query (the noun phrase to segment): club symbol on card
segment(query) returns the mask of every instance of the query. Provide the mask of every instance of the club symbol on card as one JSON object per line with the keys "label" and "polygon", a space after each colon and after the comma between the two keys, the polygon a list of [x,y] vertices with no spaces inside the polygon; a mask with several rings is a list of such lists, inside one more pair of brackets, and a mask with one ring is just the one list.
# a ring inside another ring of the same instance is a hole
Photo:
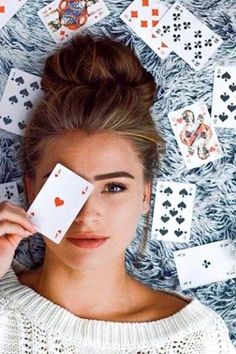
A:
{"label": "club symbol on card", "polygon": [[204,260],[202,264],[203,267],[208,268],[211,264],[212,263],[206,260]]}
{"label": "club symbol on card", "polygon": [[25,81],[24,80],[22,76],[20,76],[16,78],[15,81],[16,82],[18,86],[23,85]]}
{"label": "club symbol on card", "polygon": [[228,115],[224,114],[226,113],[224,111],[223,113],[219,115],[220,120],[223,122],[228,119]]}
{"label": "club symbol on card", "polygon": [[169,211],[172,217],[176,216],[178,213],[178,212],[174,207],[173,209]]}
{"label": "club symbol on card", "polygon": [[32,89],[34,91],[39,89],[39,85],[36,80],[35,82],[31,83],[30,86]]}
{"label": "club symbol on card", "polygon": [[25,129],[26,128],[26,124],[24,120],[22,122],[18,122],[18,126],[20,129],[21,130]]}
{"label": "club symbol on card", "polygon": [[182,210],[186,208],[187,207],[185,203],[184,202],[180,202],[177,206],[179,206],[177,207],[181,209],[179,210]]}
{"label": "club symbol on card", "polygon": [[11,192],[8,187],[6,187],[5,196],[9,201],[14,195],[15,194]]}
{"label": "club symbol on card", "polygon": [[3,121],[5,125],[12,123],[12,120],[9,115],[7,117],[3,117]]}
{"label": "club symbol on card", "polygon": [[225,93],[220,96],[220,97],[223,102],[225,102],[231,97]]}
{"label": "club symbol on card", "polygon": [[88,186],[86,186],[82,191],[82,193],[83,195],[87,193],[88,191]]}
{"label": "club symbol on card", "polygon": [[[168,230],[164,227],[160,229],[159,230],[159,231],[161,234],[163,236],[168,233]],[[155,230],[158,231],[158,229]]]}
{"label": "club symbol on card", "polygon": [[27,110],[33,108],[33,103],[30,101],[26,101],[24,104],[24,105]]}
{"label": "club symbol on card", "polygon": [[60,236],[61,236],[62,231],[61,230],[57,230],[56,235],[55,233],[55,238],[59,237]]}
{"label": "club symbol on card", "polygon": [[236,84],[234,83],[231,85],[229,85],[229,88],[233,93],[236,89]]}
{"label": "club symbol on card", "polygon": [[17,104],[18,102],[18,100],[16,96],[14,95],[13,97],[12,95],[9,99],[10,102],[13,106],[13,104]]}
{"label": "club symbol on card", "polygon": [[64,204],[64,200],[63,200],[58,197],[57,196],[54,200],[55,206],[58,207],[63,205]]}
{"label": "club symbol on card", "polygon": [[165,224],[168,220],[169,222],[170,216],[169,218],[166,214],[162,216],[161,215],[161,219]]}
{"label": "club symbol on card", "polygon": [[60,169],[55,173],[55,177],[58,177],[60,175],[61,171],[61,169]]}
{"label": "club symbol on card", "polygon": [[29,96],[28,90],[26,89],[22,89],[19,93],[21,94],[23,98]]}
{"label": "club symbol on card", "polygon": [[226,81],[230,79],[231,77],[231,75],[227,72],[226,72],[221,76],[223,80],[224,79]]}
{"label": "club symbol on card", "polygon": [[163,201],[162,207],[163,205],[166,209],[170,207],[171,207],[172,204],[167,200],[164,202]]}
{"label": "club symbol on card", "polygon": [[178,223],[179,224],[183,223],[185,220],[182,216],[180,216],[176,218],[176,220]]}

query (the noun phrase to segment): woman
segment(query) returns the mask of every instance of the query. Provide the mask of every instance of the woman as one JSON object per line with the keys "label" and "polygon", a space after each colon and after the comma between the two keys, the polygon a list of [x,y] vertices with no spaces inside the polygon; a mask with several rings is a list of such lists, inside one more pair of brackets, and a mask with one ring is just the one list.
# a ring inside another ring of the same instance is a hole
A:
{"label": "woman", "polygon": [[[10,266],[15,249],[22,237],[26,237],[35,232],[23,209],[5,202],[1,204],[0,218],[1,250],[1,272],[3,276],[0,282],[0,353],[87,353],[91,354],[138,353],[235,353],[223,320],[215,313],[197,300],[161,291],[156,291],[132,278],[125,270],[125,251],[131,242],[141,215],[148,213],[153,172],[159,160],[159,151],[163,144],[149,112],[155,93],[155,83],[152,77],[141,65],[130,49],[110,39],[95,39],[86,36],[78,37],[70,44],[47,59],[43,79],[43,87],[46,92],[46,97],[29,123],[22,147],[23,164],[28,200],[32,202],[57,162],[61,163],[94,184],[94,190],[59,245],[44,237],[46,247],[44,261],[38,268],[16,273]],[[88,248],[89,238],[106,238],[105,242],[98,247]]]}

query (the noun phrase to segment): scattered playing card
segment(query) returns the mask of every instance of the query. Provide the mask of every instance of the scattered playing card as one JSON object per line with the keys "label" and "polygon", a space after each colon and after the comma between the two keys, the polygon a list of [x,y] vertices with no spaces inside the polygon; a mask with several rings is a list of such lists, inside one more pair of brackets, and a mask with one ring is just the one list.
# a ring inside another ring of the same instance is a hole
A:
{"label": "scattered playing card", "polygon": [[38,11],[38,15],[48,31],[53,38],[56,43],[63,42],[67,41],[75,34],[90,26],[94,25],[108,15],[109,11],[105,4],[103,0],[55,0],[46,6],[42,9]]}
{"label": "scattered playing card", "polygon": [[1,0],[0,3],[0,29],[15,15],[26,2],[28,0]]}
{"label": "scattered playing card", "polygon": [[212,111],[211,118],[212,116],[213,125],[217,127],[236,128],[236,65],[232,66],[216,66],[215,70],[214,83],[213,95],[212,106]]}
{"label": "scattered playing card", "polygon": [[12,202],[16,204],[20,204],[20,198],[16,182],[6,182],[8,183],[4,183],[0,184],[0,202],[5,201],[7,201]]}
{"label": "scattered playing card", "polygon": [[166,6],[158,0],[134,0],[124,12],[119,16],[137,35],[141,37],[146,44],[160,57],[163,59],[167,57],[172,50],[160,39],[160,36],[153,35],[153,29],[158,23],[160,19],[164,14],[167,10]]}
{"label": "scattered playing card", "polygon": [[176,111],[169,113],[168,116],[178,144],[187,168],[190,169],[197,167],[224,156],[214,128],[211,121],[207,107],[204,103],[200,101],[196,103],[185,107]]}
{"label": "scattered playing card", "polygon": [[28,118],[32,113],[34,108],[43,96],[43,92],[41,88],[41,81],[40,77],[25,72],[17,69],[12,69],[9,76],[0,104],[0,128],[11,132],[19,135],[23,135],[26,127]]}
{"label": "scattered playing card", "polygon": [[157,240],[177,242],[187,242],[190,237],[191,224],[192,220],[193,204],[196,191],[196,185],[189,183],[182,183],[163,181],[159,181],[156,188],[155,201],[151,238]]}
{"label": "scattered playing card", "polygon": [[153,33],[159,36],[163,42],[167,44],[169,48],[170,48],[193,68],[196,70],[200,70],[221,44],[223,41],[221,37],[216,34],[179,3],[176,1],[166,14],[162,17],[160,21],[153,31]]}
{"label": "scattered playing card", "polygon": [[93,190],[94,186],[86,180],[59,163],[58,163],[53,170],[27,212],[28,216],[39,231],[41,233],[53,241],[58,244],[62,239],[70,226]]}
{"label": "scattered playing card", "polygon": [[221,281],[236,277],[236,260],[232,241],[228,240],[223,240],[204,245],[199,246],[176,251],[173,252],[181,288],[184,290],[218,281]]}

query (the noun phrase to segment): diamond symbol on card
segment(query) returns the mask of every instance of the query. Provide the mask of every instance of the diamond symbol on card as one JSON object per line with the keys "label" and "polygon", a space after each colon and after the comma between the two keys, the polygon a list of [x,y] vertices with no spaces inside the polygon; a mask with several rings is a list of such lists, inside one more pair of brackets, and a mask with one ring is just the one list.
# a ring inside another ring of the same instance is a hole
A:
{"label": "diamond symbol on card", "polygon": [[5,6],[0,6],[0,13],[5,13]]}
{"label": "diamond symbol on card", "polygon": [[138,18],[138,11],[131,11],[131,18]]}

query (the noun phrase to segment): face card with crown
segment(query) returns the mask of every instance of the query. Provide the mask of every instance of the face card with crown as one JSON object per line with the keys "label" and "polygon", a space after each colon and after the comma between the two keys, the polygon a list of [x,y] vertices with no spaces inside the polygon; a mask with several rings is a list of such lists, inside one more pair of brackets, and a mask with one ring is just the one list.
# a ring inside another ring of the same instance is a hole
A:
{"label": "face card with crown", "polygon": [[28,216],[39,232],[56,243],[58,244],[62,239],[70,226],[93,190],[94,186],[89,182],[61,164],[59,162],[52,171],[27,212]]}
{"label": "face card with crown", "polygon": [[0,0],[0,29],[15,15],[26,2],[28,0]]}
{"label": "face card with crown", "polygon": [[181,288],[184,290],[208,284],[213,282],[222,281],[236,277],[236,261],[234,248],[231,240],[225,240],[221,241],[218,241],[207,244],[189,248],[175,251],[173,252],[176,266]]}
{"label": "face card with crown", "polygon": [[183,183],[164,181],[159,181],[156,186],[155,201],[153,219],[151,237],[154,240],[177,242],[187,242],[190,237],[191,225],[192,221],[193,205],[196,192],[196,186],[191,183]]}
{"label": "face card with crown", "polygon": [[27,121],[37,105],[43,96],[43,92],[41,88],[41,78],[35,75],[33,75],[17,69],[12,69],[9,76],[4,92],[1,99],[0,106],[0,128],[8,131],[18,135],[24,135],[24,132],[27,125]]}
{"label": "face card with crown", "polygon": [[214,127],[236,128],[236,65],[230,65],[228,66],[216,66],[215,70],[214,81],[213,95],[212,106],[212,111],[211,115]]}
{"label": "face card with crown", "polygon": [[55,0],[40,10],[38,11],[38,15],[46,28],[56,43],[67,42],[72,36],[86,28],[95,24],[101,20],[108,15],[109,15],[109,11],[104,1],[102,0]]}
{"label": "face card with crown", "polygon": [[177,0],[162,18],[153,31],[157,35],[178,55],[190,65],[190,67],[198,71],[203,67],[208,60],[223,42],[222,38],[217,34],[215,33],[196,17],[182,5]]}
{"label": "face card with crown", "polygon": [[168,114],[169,119],[179,147],[187,168],[190,169],[197,167],[209,162],[215,160],[224,156],[223,152],[210,117],[206,104],[203,102],[199,101],[195,103]]}
{"label": "face card with crown", "polygon": [[158,0],[134,0],[124,12],[119,16],[137,35],[141,37],[146,44],[161,58],[163,59],[167,57],[171,51],[165,43],[161,40],[159,36],[153,34],[153,29],[158,23],[160,19],[165,13],[167,11],[167,7],[162,3]]}

